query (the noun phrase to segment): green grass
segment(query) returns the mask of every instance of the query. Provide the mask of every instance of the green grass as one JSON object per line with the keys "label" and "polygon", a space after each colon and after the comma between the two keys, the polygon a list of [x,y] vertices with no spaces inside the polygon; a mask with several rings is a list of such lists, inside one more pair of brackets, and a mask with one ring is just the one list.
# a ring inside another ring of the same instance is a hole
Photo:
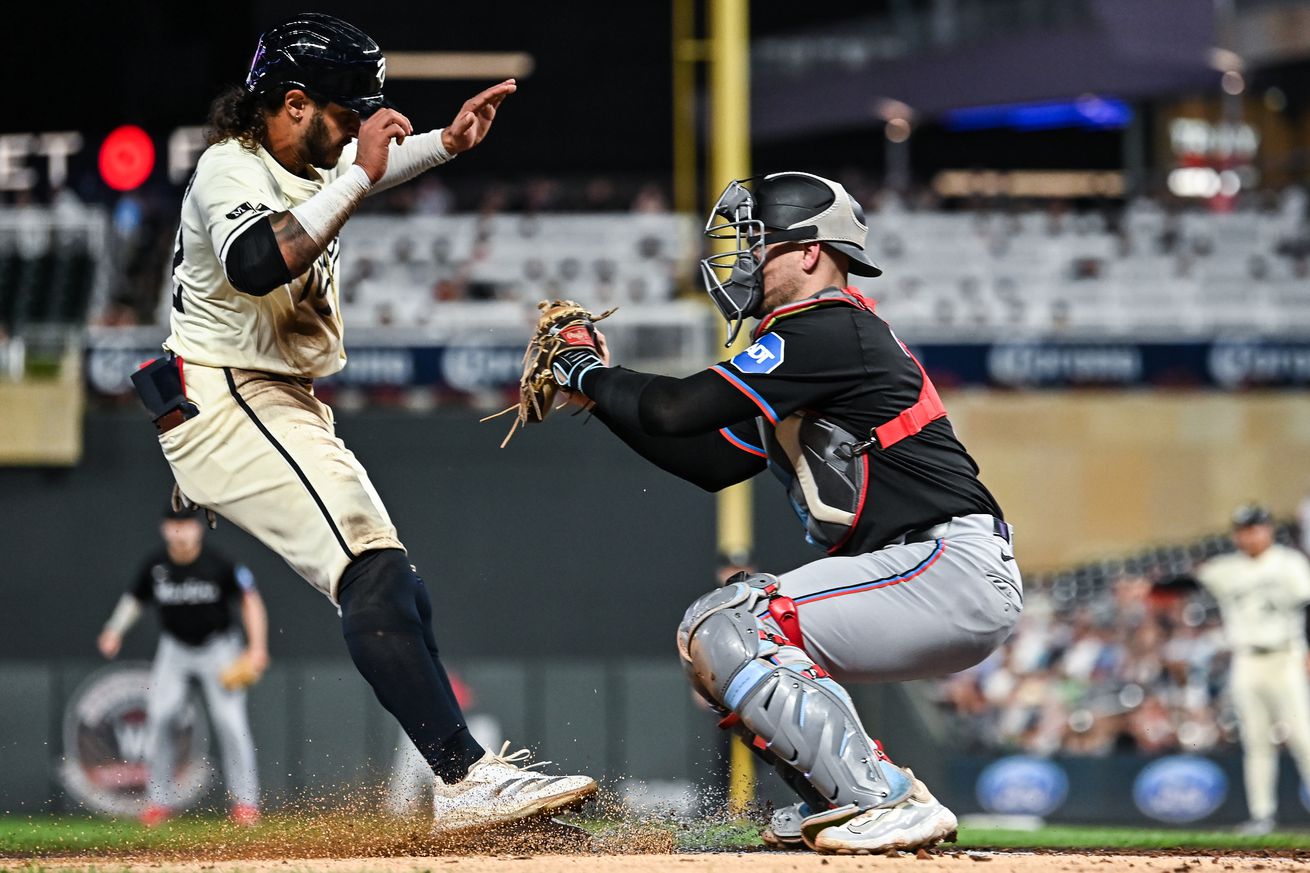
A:
{"label": "green grass", "polygon": [[134,821],[72,816],[33,816],[29,817],[0,817],[0,856],[19,857],[33,855],[63,855],[112,851],[119,853],[166,849],[184,851],[187,847],[220,841],[228,844],[261,835],[271,837],[279,825],[274,820],[250,830],[235,828],[224,819],[192,817],[178,818],[154,829],[146,829]]}
{"label": "green grass", "polygon": [[1048,848],[1136,850],[1164,849],[1203,850],[1226,849],[1245,849],[1310,850],[1310,832],[1281,832],[1262,837],[1242,836],[1227,832],[1223,829],[1205,830],[1189,830],[1064,826],[1049,826],[1033,831],[969,827],[960,827],[959,848]]}
{"label": "green grass", "polygon": [[[272,817],[253,829],[236,828],[220,818],[182,817],[150,831],[133,822],[69,816],[0,817],[0,857],[27,858],[54,856],[160,852],[178,856],[205,856],[206,849],[226,854],[243,846],[267,845],[286,835],[288,845],[294,845],[317,830],[340,829],[341,824]],[[1310,832],[1283,832],[1264,837],[1244,837],[1222,831],[1053,826],[1031,831],[970,827],[960,828],[958,849],[979,849],[1172,850],[1310,850]],[[669,825],[677,848],[684,851],[734,851],[759,848],[758,825],[747,820]],[[614,822],[583,823],[600,837],[617,829]],[[353,824],[362,830],[372,827],[369,822],[357,821]]]}

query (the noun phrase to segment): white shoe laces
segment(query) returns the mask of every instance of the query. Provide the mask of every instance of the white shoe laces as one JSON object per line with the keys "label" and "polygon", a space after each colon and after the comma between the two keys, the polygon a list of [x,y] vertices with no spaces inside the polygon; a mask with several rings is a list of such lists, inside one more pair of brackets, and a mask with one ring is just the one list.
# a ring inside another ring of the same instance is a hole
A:
{"label": "white shoe laces", "polygon": [[519,763],[528,760],[531,756],[531,752],[526,748],[520,749],[511,754],[505,755],[510,746],[510,741],[504,741],[499,752],[491,755],[487,763],[501,764],[515,769],[524,771],[550,764],[552,761],[539,761],[528,764]]}

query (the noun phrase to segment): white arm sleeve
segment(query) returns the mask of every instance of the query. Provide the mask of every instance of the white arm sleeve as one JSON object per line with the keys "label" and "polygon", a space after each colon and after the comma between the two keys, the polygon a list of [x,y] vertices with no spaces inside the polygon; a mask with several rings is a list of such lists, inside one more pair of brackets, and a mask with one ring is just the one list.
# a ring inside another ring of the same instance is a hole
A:
{"label": "white arm sleeve", "polygon": [[360,201],[371,190],[367,173],[360,167],[352,164],[343,174],[325,186],[308,200],[289,210],[307,234],[320,246],[325,247],[339,232]]}
{"label": "white arm sleeve", "polygon": [[390,143],[387,169],[383,176],[371,189],[370,194],[390,188],[409,180],[427,170],[450,161],[454,157],[447,152],[442,144],[441,135],[444,128],[425,133],[412,135],[406,138],[404,144],[398,145],[394,142]]}
{"label": "white arm sleeve", "polygon": [[110,631],[121,636],[135,624],[141,613],[141,604],[133,595],[124,593],[120,598],[114,610],[105,625],[103,630]]}

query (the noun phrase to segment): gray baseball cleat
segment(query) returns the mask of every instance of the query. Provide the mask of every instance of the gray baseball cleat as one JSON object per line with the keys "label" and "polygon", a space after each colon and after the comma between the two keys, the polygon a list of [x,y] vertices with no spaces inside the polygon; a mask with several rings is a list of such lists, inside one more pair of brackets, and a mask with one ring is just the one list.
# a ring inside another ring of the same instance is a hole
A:
{"label": "gray baseball cleat", "polygon": [[810,807],[805,802],[799,802],[774,811],[769,825],[761,834],[761,838],[766,845],[776,849],[802,849],[806,848],[802,835],[802,823],[811,813]]}
{"label": "gray baseball cleat", "polygon": [[450,785],[437,784],[434,793],[434,815],[432,834],[439,836],[447,836],[504,824],[537,815],[556,813],[579,805],[597,792],[597,783],[588,776],[553,776],[531,770],[550,762],[540,762],[525,766],[520,765],[530,754],[525,748],[510,755],[505,754],[510,745],[507,741],[498,753],[489,752],[471,767],[463,781]]}
{"label": "gray baseball cleat", "polygon": [[896,850],[912,850],[931,847],[943,841],[955,841],[958,822],[955,815],[934,797],[923,782],[906,769],[906,773],[913,779],[913,789],[908,797],[889,806],[851,812],[849,808],[833,810],[805,820],[802,830],[807,845],[821,853],[851,854],[870,854]]}

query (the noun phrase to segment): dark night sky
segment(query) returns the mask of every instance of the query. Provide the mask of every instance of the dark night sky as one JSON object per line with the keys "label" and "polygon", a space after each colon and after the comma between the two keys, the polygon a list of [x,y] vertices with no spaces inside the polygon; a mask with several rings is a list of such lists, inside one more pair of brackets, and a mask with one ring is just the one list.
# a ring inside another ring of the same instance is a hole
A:
{"label": "dark night sky", "polygon": [[[386,50],[525,50],[536,58],[536,69],[502,111],[495,132],[469,161],[451,166],[452,177],[620,174],[667,178],[671,162],[670,3],[665,0],[571,0],[564,2],[409,3],[383,0],[362,4],[323,0],[312,8],[345,17],[374,36]],[[65,3],[24,2],[5,14],[17,35],[0,58],[9,96],[0,133],[79,129],[89,140],[82,159],[89,164],[95,145],[112,127],[129,122],[144,126],[159,143],[173,126],[202,123],[210,99],[225,86],[242,80],[260,30],[304,8],[299,0],[237,0],[223,4],[168,4],[137,0],[82,5],[74,14]],[[1042,165],[1041,156],[1079,154],[1089,166],[1112,166],[1120,158],[1115,134],[1088,137],[1064,132],[1017,138],[1001,134],[950,135],[925,127],[915,140],[916,170],[945,165]],[[866,130],[810,136],[756,148],[755,163],[759,169],[804,163],[820,170],[856,165],[876,175],[882,171],[882,132],[872,125]],[[886,8],[887,0],[834,0],[800,15],[794,2],[755,0],[751,3],[752,33],[757,36],[839,23]],[[489,82],[391,82],[387,94],[423,130],[447,123],[462,100]]]}
{"label": "dark night sky", "polygon": [[[313,9],[339,15],[372,34],[386,50],[513,50],[533,53],[538,66],[506,109],[480,158],[486,166],[510,170],[525,163],[540,171],[665,170],[670,163],[670,4],[664,0],[571,0],[564,2],[409,3],[381,0],[362,4],[328,1],[312,4]],[[238,0],[221,4],[168,4],[138,0],[79,5],[75,14],[63,3],[22,2],[6,12],[17,38],[0,55],[0,65],[10,98],[0,122],[0,132],[75,129],[97,136],[122,123],[134,122],[153,132],[201,122],[211,96],[243,77],[260,30],[310,4],[287,0]],[[463,99],[488,82],[391,82],[388,93],[421,129],[445,124]],[[754,32],[767,33],[796,26],[795,4],[758,0],[752,6]],[[884,4],[865,1],[831,4],[823,13],[827,21],[868,12]]]}

